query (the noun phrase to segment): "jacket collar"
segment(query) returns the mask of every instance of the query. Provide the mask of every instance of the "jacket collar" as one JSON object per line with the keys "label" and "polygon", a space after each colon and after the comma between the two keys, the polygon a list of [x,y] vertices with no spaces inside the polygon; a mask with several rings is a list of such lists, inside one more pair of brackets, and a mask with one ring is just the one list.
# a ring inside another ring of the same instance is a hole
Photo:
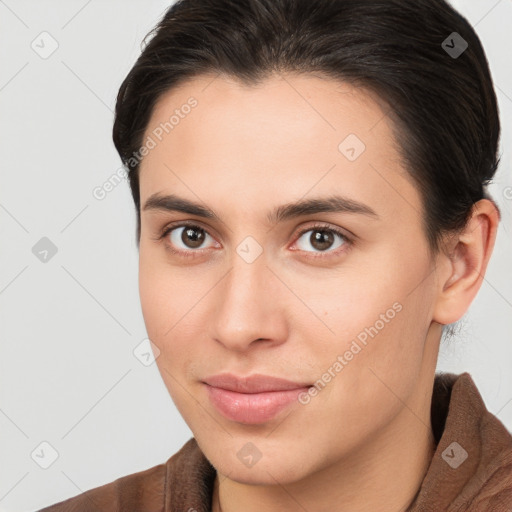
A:
{"label": "jacket collar", "polygon": [[460,375],[447,374],[437,374],[434,385],[431,413],[431,420],[437,447],[418,494],[409,511],[420,512],[428,510],[473,511],[510,511],[512,502],[512,436],[500,421],[487,410],[471,376],[466,372]]}

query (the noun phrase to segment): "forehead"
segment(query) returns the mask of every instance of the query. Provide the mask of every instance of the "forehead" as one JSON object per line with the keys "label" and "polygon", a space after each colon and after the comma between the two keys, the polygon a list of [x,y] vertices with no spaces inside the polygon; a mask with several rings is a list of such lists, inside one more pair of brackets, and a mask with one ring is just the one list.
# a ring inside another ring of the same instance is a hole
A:
{"label": "forehead", "polygon": [[[246,85],[230,77],[207,74],[187,81],[165,93],[158,99],[147,128],[147,133],[164,127],[163,137],[172,131],[174,135],[186,134],[188,125],[194,124],[195,138],[199,138],[207,132],[208,138],[219,143],[228,135],[238,138],[246,138],[245,142],[272,141],[277,134],[280,141],[299,142],[305,138],[327,138],[335,141],[350,133],[356,133],[363,141],[389,134],[386,114],[388,107],[377,95],[367,89],[327,78],[321,75],[289,74],[272,75],[256,84]],[[192,101],[197,104],[192,108],[188,107]],[[337,151],[337,146],[331,146],[332,151]],[[192,118],[187,123],[183,122],[187,117]],[[171,121],[172,126],[163,126]],[[384,144],[392,142],[386,138]],[[373,133],[378,128],[378,135]]]}
{"label": "forehead", "polygon": [[224,194],[224,199],[239,197],[247,206],[282,197],[282,202],[301,197],[310,192],[318,193],[335,190],[343,194],[372,202],[396,211],[398,195],[407,203],[419,204],[419,198],[407,172],[402,167],[385,104],[368,90],[319,76],[286,74],[268,78],[255,85],[245,85],[221,75],[204,75],[188,81],[162,95],[155,107],[145,133],[145,140],[152,139],[155,145],[143,159],[140,168],[141,199],[157,192],[175,192],[179,190],[192,199]]}

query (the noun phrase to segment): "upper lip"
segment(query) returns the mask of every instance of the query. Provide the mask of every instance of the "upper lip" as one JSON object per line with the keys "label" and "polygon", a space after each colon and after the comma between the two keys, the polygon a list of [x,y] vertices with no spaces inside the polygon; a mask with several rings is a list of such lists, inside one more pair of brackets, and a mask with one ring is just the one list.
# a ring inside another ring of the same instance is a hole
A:
{"label": "upper lip", "polygon": [[311,386],[311,384],[294,382],[281,378],[259,374],[255,374],[245,377],[238,377],[232,374],[225,373],[223,374],[215,375],[202,380],[207,384],[211,386],[241,393],[259,393],[273,391],[292,390]]}

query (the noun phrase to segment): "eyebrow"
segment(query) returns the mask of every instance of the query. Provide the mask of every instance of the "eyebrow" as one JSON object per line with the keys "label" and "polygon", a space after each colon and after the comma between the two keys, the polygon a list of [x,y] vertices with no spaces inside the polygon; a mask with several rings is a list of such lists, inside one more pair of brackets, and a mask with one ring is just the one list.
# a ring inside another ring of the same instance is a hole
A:
{"label": "eyebrow", "polygon": [[[267,214],[267,219],[270,224],[273,224],[298,217],[308,215],[327,212],[360,214],[375,218],[379,218],[376,212],[369,206],[354,200],[338,195],[333,195],[328,197],[314,198],[285,204],[275,208]],[[168,195],[163,195],[156,193],[148,198],[143,207],[143,211],[148,211],[152,210],[161,211],[176,211],[209,219],[211,219],[221,222],[219,216],[212,210],[199,204],[172,194]]]}

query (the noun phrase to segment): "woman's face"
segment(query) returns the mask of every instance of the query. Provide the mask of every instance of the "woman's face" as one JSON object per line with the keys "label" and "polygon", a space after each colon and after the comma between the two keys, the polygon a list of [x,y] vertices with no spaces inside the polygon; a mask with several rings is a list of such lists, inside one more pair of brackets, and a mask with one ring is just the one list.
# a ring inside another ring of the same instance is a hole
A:
{"label": "woman's face", "polygon": [[[241,482],[268,483],[295,481],[341,459],[356,455],[403,420],[406,409],[409,420],[420,426],[420,407],[431,395],[423,389],[434,371],[440,327],[433,319],[438,287],[435,264],[427,249],[420,194],[400,162],[392,137],[390,122],[372,96],[365,90],[315,76],[283,75],[249,87],[219,76],[198,77],[163,95],[153,113],[144,138],[147,149],[140,168],[141,227],[140,252],[140,295],[148,336],[161,352],[156,361],[169,393],[207,458],[221,473]],[[229,418],[214,405],[204,380],[220,373],[231,373],[240,378],[260,373],[311,386],[282,409],[251,417],[231,395],[223,398],[234,416]],[[172,209],[171,201],[153,199],[171,195],[213,212],[211,216]],[[291,208],[296,202],[319,206],[330,199],[330,208]],[[161,236],[173,224],[173,231]]]}

